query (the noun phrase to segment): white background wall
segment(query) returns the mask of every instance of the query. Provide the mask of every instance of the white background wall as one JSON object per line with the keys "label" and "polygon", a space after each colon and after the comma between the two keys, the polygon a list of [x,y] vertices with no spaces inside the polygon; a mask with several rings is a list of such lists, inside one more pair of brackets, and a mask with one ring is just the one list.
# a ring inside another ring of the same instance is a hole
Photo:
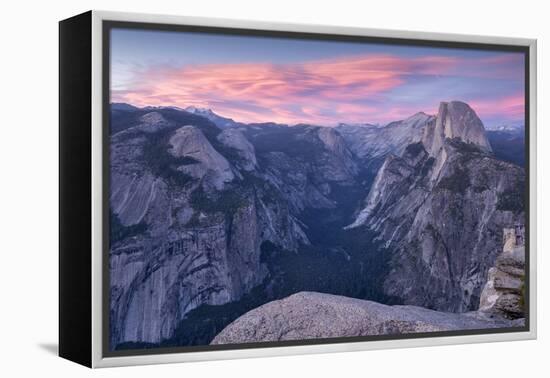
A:
{"label": "white background wall", "polygon": [[57,248],[58,243],[57,96],[57,21],[89,9],[98,9],[336,25],[423,31],[495,35],[538,38],[539,42],[539,144],[539,210],[548,214],[548,204],[543,195],[549,188],[549,175],[544,163],[550,163],[548,112],[549,64],[550,22],[544,1],[521,1],[443,0],[313,1],[284,0],[270,1],[223,0],[171,1],[158,0],[90,1],[19,1],[3,2],[0,41],[1,62],[0,79],[0,174],[0,242],[0,375],[4,377],[35,376],[79,377],[92,375],[106,377],[125,375],[136,377],[198,377],[231,376],[291,377],[295,376],[324,377],[364,376],[453,377],[542,376],[543,368],[549,365],[548,271],[544,254],[548,243],[548,231],[539,212],[539,340],[535,341],[291,357],[112,369],[93,372],[54,356],[57,338]]}

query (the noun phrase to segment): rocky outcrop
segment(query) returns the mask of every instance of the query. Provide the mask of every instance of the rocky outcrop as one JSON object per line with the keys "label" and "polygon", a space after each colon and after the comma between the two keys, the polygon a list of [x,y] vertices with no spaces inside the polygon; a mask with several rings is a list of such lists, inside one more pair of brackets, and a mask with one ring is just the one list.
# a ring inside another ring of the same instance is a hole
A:
{"label": "rocky outcrop", "polygon": [[320,164],[320,168],[318,174],[324,176],[327,181],[351,181],[359,170],[351,152],[348,148],[343,138],[339,132],[332,128],[328,127],[317,127],[317,136],[321,141],[327,153],[322,154]]}
{"label": "rocky outcrop", "polygon": [[301,292],[283,299],[268,303],[245,314],[229,325],[214,338],[211,344],[225,344],[312,339],[417,333],[460,330],[481,329],[520,326],[522,321],[512,321],[504,319],[487,317],[482,313],[475,312],[460,314],[440,312],[414,306],[389,306],[374,302],[345,297],[313,292]]}
{"label": "rocky outcrop", "polygon": [[428,123],[427,127],[424,128],[422,139],[423,144],[430,155],[437,156],[443,148],[446,139],[458,139],[465,143],[475,145],[484,151],[491,152],[491,147],[486,137],[484,127],[481,121],[470,106],[465,103],[458,101],[441,102],[435,122]]}
{"label": "rocky outcrop", "polygon": [[243,169],[247,171],[251,171],[257,168],[257,161],[254,147],[246,138],[240,129],[232,128],[225,130],[218,135],[217,139],[225,145],[238,151],[240,159],[235,163],[242,166]]}
{"label": "rocky outcrop", "polygon": [[524,228],[520,224],[515,227],[504,230],[504,246],[503,251],[496,259],[495,266],[489,269],[487,282],[482,290],[479,310],[485,312],[512,319],[521,318],[525,317],[525,257]]}
{"label": "rocky outcrop", "polygon": [[437,119],[428,123],[421,142],[408,145],[400,156],[389,155],[379,170],[363,207],[349,228],[364,226],[377,233],[380,239],[391,252],[390,271],[384,281],[385,292],[407,303],[445,311],[467,311],[477,309],[482,288],[488,271],[493,265],[501,245],[503,227],[524,219],[523,206],[524,171],[518,166],[498,160],[492,156],[479,119],[465,103],[442,103]]}
{"label": "rocky outcrop", "polygon": [[168,151],[176,158],[186,158],[191,159],[190,163],[179,166],[177,169],[195,178],[200,179],[206,178],[205,183],[211,184],[216,190],[221,190],[226,182],[232,181],[235,177],[228,161],[219,153],[215,150],[200,130],[190,125],[187,125],[177,129],[169,141],[171,147]]}

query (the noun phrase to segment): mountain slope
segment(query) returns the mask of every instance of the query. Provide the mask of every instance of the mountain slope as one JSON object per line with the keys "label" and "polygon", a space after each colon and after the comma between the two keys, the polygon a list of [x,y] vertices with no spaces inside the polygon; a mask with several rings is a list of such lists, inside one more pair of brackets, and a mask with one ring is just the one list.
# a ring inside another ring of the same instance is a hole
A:
{"label": "mountain slope", "polygon": [[406,146],[421,140],[427,124],[433,121],[434,117],[421,112],[401,121],[392,122],[383,127],[379,127],[367,125],[351,125],[341,124],[335,128],[343,137],[352,152],[366,163],[373,160],[385,158],[389,154],[401,154]]}
{"label": "mountain slope", "polygon": [[308,242],[298,222],[289,212],[287,203],[270,194],[277,189],[268,183],[255,186],[254,175],[238,168],[254,162],[254,157],[250,155],[242,156],[240,150],[218,140],[221,130],[204,118],[173,109],[156,109],[135,118],[133,122],[111,137],[111,210],[110,282],[111,292],[111,343],[114,348],[120,343],[137,342],[156,343],[171,336],[180,320],[191,310],[204,304],[217,305],[237,300],[263,281],[267,271],[260,258],[262,242],[268,241],[290,251]]}
{"label": "mountain slope", "polygon": [[523,220],[523,190],[525,183],[525,172],[517,166],[498,160],[493,156],[479,120],[468,106],[462,103],[442,103],[436,120],[425,129],[422,141],[408,146],[401,156],[390,155],[379,170],[362,209],[350,228],[364,225],[378,233],[379,237],[392,252],[391,269],[383,284],[387,295],[399,297],[406,303],[447,311],[464,311],[476,309],[488,268],[493,265],[502,237],[502,227]]}
{"label": "mountain slope", "polygon": [[487,131],[487,137],[490,143],[496,158],[516,164],[522,167],[525,167],[525,154],[526,150],[525,143],[525,130],[522,128],[509,130],[508,129],[500,130],[493,130]]}
{"label": "mountain slope", "polygon": [[303,124],[290,126],[273,123],[217,126],[206,111],[168,107],[137,108],[116,103],[111,110],[111,230],[110,263],[112,348],[131,348],[137,345],[162,346],[206,344],[231,321],[253,308],[300,291],[317,291],[395,304],[404,303],[451,311],[474,309],[487,270],[493,263],[503,228],[523,219],[522,196],[524,170],[495,158],[479,119],[465,103],[443,103],[437,117],[421,113],[383,127],[348,125],[331,128]]}
{"label": "mountain slope", "polygon": [[[302,251],[310,242],[305,224],[299,219],[306,208],[331,209],[337,205],[331,197],[334,187],[353,184],[357,167],[341,136],[335,130],[305,125],[295,127],[263,126],[258,130],[234,128],[221,130],[208,119],[182,110],[164,107],[137,110],[122,108],[127,114],[117,132],[111,135],[111,244],[110,248],[111,324],[111,341],[113,349],[134,343],[160,343],[173,338],[177,328],[190,312],[202,306],[217,306],[237,302],[254,288],[264,284],[269,272],[266,260],[285,259]],[[281,252],[281,256],[265,255],[270,248]],[[267,281],[277,279],[279,273],[274,273]],[[267,143],[279,139],[283,144]],[[265,301],[271,298],[264,292]]]}

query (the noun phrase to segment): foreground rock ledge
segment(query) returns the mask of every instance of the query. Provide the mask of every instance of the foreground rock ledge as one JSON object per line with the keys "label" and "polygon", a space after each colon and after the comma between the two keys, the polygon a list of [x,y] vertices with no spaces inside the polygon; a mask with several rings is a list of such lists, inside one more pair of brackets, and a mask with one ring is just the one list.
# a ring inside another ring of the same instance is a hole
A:
{"label": "foreground rock ledge", "polygon": [[491,316],[482,312],[472,312],[459,314],[440,312],[414,306],[390,306],[370,301],[313,292],[301,292],[283,299],[268,303],[245,314],[229,325],[213,339],[212,344],[220,344],[277,341],[393,334],[496,328],[507,327],[521,327],[524,323],[524,319],[510,320]]}

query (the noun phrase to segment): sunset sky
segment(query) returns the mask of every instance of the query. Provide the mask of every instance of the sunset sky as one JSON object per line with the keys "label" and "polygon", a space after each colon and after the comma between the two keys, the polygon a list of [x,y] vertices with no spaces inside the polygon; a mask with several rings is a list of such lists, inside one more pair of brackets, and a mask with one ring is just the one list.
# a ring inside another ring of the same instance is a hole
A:
{"label": "sunset sky", "polygon": [[470,104],[487,126],[524,124],[524,56],[519,53],[497,52],[373,44],[258,37],[217,35],[194,33],[115,29],[111,33],[111,102],[127,102],[136,106],[189,106],[206,107],[221,115],[243,122],[309,123],[323,125],[333,125],[339,123],[385,123],[405,118],[420,111],[435,115],[440,101],[462,100]]}

